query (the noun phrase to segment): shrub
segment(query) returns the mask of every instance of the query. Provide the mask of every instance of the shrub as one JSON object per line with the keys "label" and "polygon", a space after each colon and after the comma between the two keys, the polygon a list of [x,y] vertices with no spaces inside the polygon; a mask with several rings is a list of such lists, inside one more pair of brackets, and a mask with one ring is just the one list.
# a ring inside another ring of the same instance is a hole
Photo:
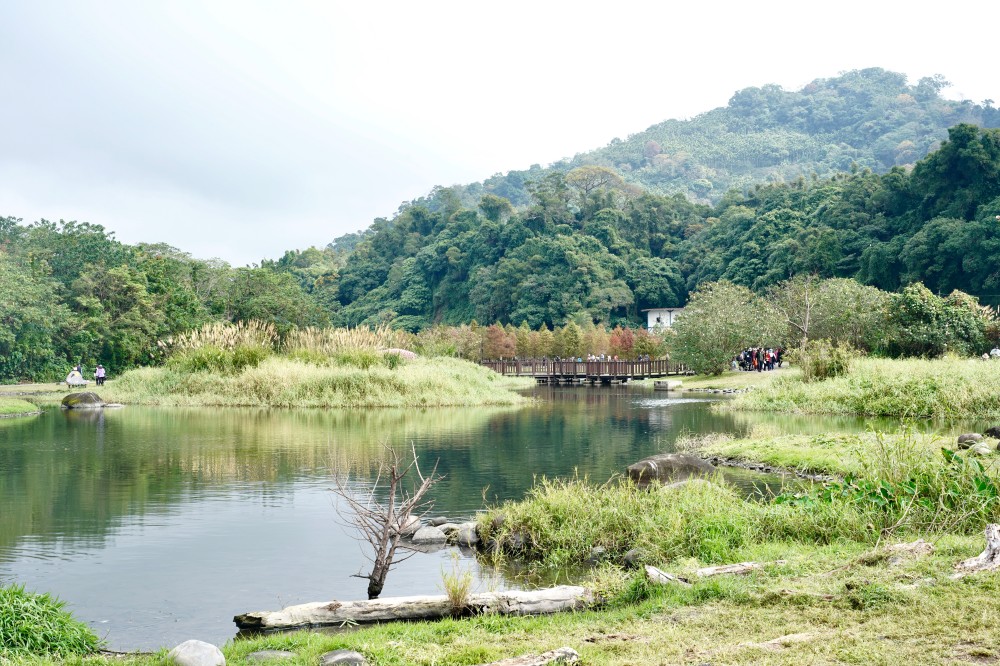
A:
{"label": "shrub", "polygon": [[810,340],[801,347],[791,352],[789,361],[801,368],[803,381],[809,382],[822,380],[847,374],[850,368],[851,363],[859,352],[847,344],[836,345],[827,340]]}
{"label": "shrub", "polygon": [[171,369],[185,373],[209,372],[219,374],[237,374],[246,368],[255,368],[272,353],[270,349],[260,345],[240,343],[229,349],[212,344],[177,350],[166,363]]}
{"label": "shrub", "polygon": [[17,658],[38,655],[57,655],[65,657],[73,655],[85,655],[95,653],[103,644],[87,625],[74,619],[64,608],[65,603],[45,594],[34,594],[26,592],[23,586],[14,585],[0,588],[0,658]]}

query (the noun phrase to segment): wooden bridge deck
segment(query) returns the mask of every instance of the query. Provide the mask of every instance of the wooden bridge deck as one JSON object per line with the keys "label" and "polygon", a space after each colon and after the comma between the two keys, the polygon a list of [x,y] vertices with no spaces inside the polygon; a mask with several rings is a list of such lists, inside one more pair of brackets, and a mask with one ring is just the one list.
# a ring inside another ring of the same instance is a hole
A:
{"label": "wooden bridge deck", "polygon": [[579,362],[572,360],[561,361],[530,359],[526,360],[497,360],[481,361],[482,365],[491,369],[500,374],[511,376],[532,376],[540,383],[578,383],[587,382],[594,384],[624,383],[631,380],[658,378],[674,375],[690,374],[688,368],[681,364],[665,360],[637,361],[585,361]]}

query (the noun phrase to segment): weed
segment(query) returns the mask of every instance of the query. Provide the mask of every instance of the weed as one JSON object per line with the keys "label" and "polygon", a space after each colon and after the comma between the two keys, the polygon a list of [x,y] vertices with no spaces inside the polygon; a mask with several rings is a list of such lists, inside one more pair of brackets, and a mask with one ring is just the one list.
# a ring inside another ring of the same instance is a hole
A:
{"label": "weed", "polygon": [[36,655],[58,655],[63,657],[95,653],[103,644],[86,625],[76,620],[64,609],[65,603],[46,594],[34,594],[26,592],[23,586],[13,585],[0,588],[0,658],[21,658]]}
{"label": "weed", "polygon": [[470,570],[461,568],[460,559],[458,551],[451,551],[451,570],[446,570],[442,567],[441,573],[442,577],[442,585],[449,601],[453,615],[461,616],[468,607],[474,578]]}

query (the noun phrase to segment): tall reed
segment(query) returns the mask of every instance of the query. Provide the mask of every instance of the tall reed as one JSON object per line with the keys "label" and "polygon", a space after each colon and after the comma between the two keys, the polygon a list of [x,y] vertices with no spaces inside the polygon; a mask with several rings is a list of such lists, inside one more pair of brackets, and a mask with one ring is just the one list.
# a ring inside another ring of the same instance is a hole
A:
{"label": "tall reed", "polygon": [[232,350],[238,347],[261,347],[273,349],[279,337],[273,324],[256,320],[248,320],[235,323],[221,322],[211,323],[168,340],[164,344],[173,352],[194,350],[204,347],[214,347],[225,350]]}
{"label": "tall reed", "polygon": [[285,337],[282,347],[285,353],[303,352],[331,356],[344,352],[355,351],[376,351],[397,346],[398,333],[384,324],[371,329],[362,327],[354,328],[317,328],[311,327],[293,330]]}

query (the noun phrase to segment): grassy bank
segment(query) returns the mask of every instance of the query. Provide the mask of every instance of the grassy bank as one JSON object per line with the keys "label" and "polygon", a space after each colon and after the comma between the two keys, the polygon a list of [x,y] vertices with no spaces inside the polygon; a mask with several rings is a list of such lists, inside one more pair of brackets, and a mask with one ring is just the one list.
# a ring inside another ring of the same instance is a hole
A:
{"label": "grassy bank", "polygon": [[[389,624],[332,635],[306,632],[267,636],[229,644],[224,649],[228,664],[252,663],[245,657],[260,649],[286,649],[296,654],[293,664],[315,664],[323,652],[344,648],[360,651],[373,665],[479,664],[568,645],[580,653],[582,664],[617,666],[629,664],[779,664],[828,663],[891,664],[993,663],[1000,654],[1000,645],[995,628],[1000,618],[1000,608],[994,600],[998,585],[995,575],[956,581],[948,579],[954,561],[976,554],[982,546],[975,539],[947,537],[937,540],[935,553],[923,558],[910,558],[892,567],[881,553],[821,548],[787,554],[789,565],[743,578],[725,577],[696,582],[691,588],[655,588],[638,583],[631,586],[636,602],[621,600],[605,610],[527,618],[507,618],[489,615],[473,619]],[[133,662],[152,665],[162,663],[155,656]]]}
{"label": "grassy bank", "polygon": [[822,413],[901,417],[958,418],[963,417],[1000,418],[1000,362],[960,359],[918,360],[856,359],[847,375],[816,382],[804,382],[798,372],[780,373],[773,381],[762,384],[753,391],[738,398],[731,406],[736,409],[818,414]]}
{"label": "grassy bank", "polygon": [[[693,452],[705,457],[719,457],[742,462],[758,462],[792,471],[833,475],[862,474],[876,464],[886,466],[890,460],[906,460],[905,468],[910,469],[919,465],[937,463],[942,448],[955,448],[954,437],[930,433],[906,432],[831,433],[818,435],[780,434],[767,427],[757,427],[747,438],[718,434],[681,438],[676,445],[681,450]],[[1000,456],[988,456],[979,459],[988,469],[1000,464]],[[988,439],[983,442],[995,450],[997,441]]]}
{"label": "grassy bank", "polygon": [[34,414],[39,411],[36,405],[27,401],[16,398],[6,397],[0,397],[0,417],[11,417]]}
{"label": "grassy bank", "polygon": [[[265,649],[288,650],[296,654],[289,664],[317,664],[320,654],[337,649],[359,650],[375,666],[432,665],[470,665],[567,646],[581,653],[582,663],[615,666],[640,663],[780,664],[827,663],[899,664],[994,663],[1000,656],[1000,640],[995,629],[1000,619],[1000,606],[994,602],[1000,585],[997,574],[975,575],[958,581],[950,578],[955,563],[981,552],[982,536],[926,535],[936,548],[932,554],[895,556],[886,549],[845,542],[828,545],[766,544],[744,551],[754,559],[768,561],[780,558],[788,562],[743,577],[723,576],[694,581],[691,587],[653,586],[637,576],[618,578],[613,598],[606,607],[589,611],[537,617],[483,617],[433,622],[390,623],[331,634],[305,631],[269,635],[227,643],[223,648],[228,664],[251,664],[250,653]],[[160,666],[163,654],[122,658],[87,657],[85,663]],[[667,571],[689,575],[698,563],[687,558],[663,566]],[[26,663],[51,663],[49,659],[36,658]]]}
{"label": "grassy bank", "polygon": [[248,366],[232,372],[221,372],[174,367],[146,368],[129,371],[100,392],[105,400],[130,404],[205,406],[321,407],[326,408],[355,407],[403,407],[499,405],[518,404],[526,400],[511,389],[531,385],[521,380],[505,378],[470,362],[447,358],[418,359],[396,363],[363,365],[351,363],[318,364],[297,359],[273,356],[262,359],[256,366]]}

